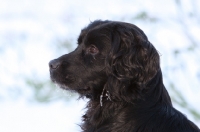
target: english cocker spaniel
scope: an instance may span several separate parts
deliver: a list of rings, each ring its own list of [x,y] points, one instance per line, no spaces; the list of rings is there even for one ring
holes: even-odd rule
[[[163,83],[159,55],[156,49],[149,41],[144,32],[135,25],[123,22],[111,21],[106,21],[96,20],[83,29],[82,30],[78,39],[78,47],[72,52],[62,56],[49,62],[51,80],[62,88],[68,90],[74,91],[79,93],[80,97],[85,97],[89,98],[87,106],[87,112],[82,116],[83,124],[80,125],[83,132],[200,132],[199,128],[189,120],[180,112],[173,107],[170,97]]]

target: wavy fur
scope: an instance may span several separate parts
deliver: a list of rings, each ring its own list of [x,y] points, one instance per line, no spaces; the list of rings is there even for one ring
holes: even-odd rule
[[[62,56],[57,59],[53,60],[49,63],[51,76],[52,81],[56,83],[65,89],[74,91],[79,93],[80,97],[87,97],[89,100],[86,108],[87,110],[83,117],[83,124],[80,125],[83,131],[84,132],[200,132],[199,128],[189,120],[180,112],[173,107],[171,101],[170,97],[163,83],[160,65],[160,58],[158,53],[154,46],[149,41],[143,31],[136,26],[132,24],[122,22],[97,20],[91,23],[81,31],[78,41],[78,46],[76,50],[68,54]]]

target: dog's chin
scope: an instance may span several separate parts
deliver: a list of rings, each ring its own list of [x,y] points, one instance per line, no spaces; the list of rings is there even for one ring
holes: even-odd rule
[[[84,97],[92,99],[90,98],[94,97],[92,95],[91,89],[88,87],[84,88],[80,88],[75,91],[78,93],[79,93],[80,97]]]
[[[53,82],[56,86],[58,88],[65,89],[63,90],[74,91],[68,86],[63,84],[53,81]]]
[[[80,88],[82,87],[76,88],[72,86],[60,83],[59,83],[54,80],[52,80],[53,82],[56,86],[57,87],[61,88],[62,89],[77,93],[79,94],[81,98],[84,97],[88,98],[92,98],[92,95],[91,88],[86,86],[87,87]]]

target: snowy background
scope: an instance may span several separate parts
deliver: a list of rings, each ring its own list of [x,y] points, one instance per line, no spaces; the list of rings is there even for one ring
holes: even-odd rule
[[[160,1],[154,0],[143,1],[139,0],[102,0],[100,1],[88,0],[0,0],[0,132],[76,132],[80,131],[79,125],[81,114],[84,113],[84,107],[86,100],[77,100],[77,95],[63,91],[50,83],[49,75],[48,62],[53,59],[58,57],[63,54],[73,50],[76,46],[76,40],[82,28],[92,21],[98,19],[123,21],[135,24],[142,29],[161,54],[161,64],[163,71],[165,84],[173,100],[175,107],[186,115],[199,126],[200,126],[200,65],[200,8],[200,1],[196,0],[181,0],[164,0]]]

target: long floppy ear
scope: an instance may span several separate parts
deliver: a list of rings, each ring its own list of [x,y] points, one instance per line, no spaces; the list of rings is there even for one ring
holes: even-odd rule
[[[106,62],[107,67],[108,81],[106,85],[106,89],[110,92],[113,100],[131,102],[142,97],[142,92],[145,88],[147,83],[152,79],[160,68],[159,63],[159,55],[154,47],[148,40],[145,34],[140,29],[133,25],[119,26],[115,27],[112,33],[111,49]]]

